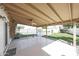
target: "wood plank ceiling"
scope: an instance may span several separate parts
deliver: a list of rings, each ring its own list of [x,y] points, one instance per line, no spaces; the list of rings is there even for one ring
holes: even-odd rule
[[[21,3],[23,4],[19,3],[16,3],[6,4],[7,3],[3,4],[9,15],[10,18],[11,16],[11,18],[16,20],[16,22],[29,25],[38,26],[42,26],[49,25],[54,24],[52,25],[57,24],[61,24],[71,22],[78,21],[79,19],[79,4],[77,3],[73,4],[65,3],[50,3],[52,4],[46,3]]]

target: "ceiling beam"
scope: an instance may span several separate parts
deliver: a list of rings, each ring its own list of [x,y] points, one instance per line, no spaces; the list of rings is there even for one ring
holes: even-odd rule
[[[30,19],[28,19],[20,15],[20,16],[17,14],[13,12],[11,12],[9,11],[10,14],[15,16],[23,18],[27,20],[31,20]],[[32,21],[38,25],[43,24],[43,23],[37,21],[36,22],[33,18]]]
[[[27,22],[30,23],[32,22],[32,19],[28,19],[21,17],[17,17],[17,16],[10,13],[10,14],[14,20],[16,17],[18,20],[15,20],[19,22],[19,21],[20,18],[22,22],[23,21],[27,23]]]
[[[15,13],[23,15],[34,19],[32,16],[27,16],[29,15],[25,14],[13,9],[14,8],[10,7],[12,8],[5,6],[8,11],[11,11]],[[35,19],[38,21],[42,23],[43,23],[47,22],[41,19]]]
[[[18,17],[21,17],[29,20],[31,20],[26,17],[20,14],[14,13],[16,12],[9,11],[7,12]],[[44,24],[41,22],[39,22],[34,19],[32,19],[33,22],[37,24]]]
[[[8,11],[5,7],[4,11],[5,10],[10,22],[9,21],[10,24],[9,25],[10,27],[11,21],[17,22],[15,23],[19,24],[23,24],[28,25],[24,23],[22,23],[19,21],[18,23],[15,18],[14,20],[14,17],[11,16],[13,15],[9,13],[10,11],[10,9],[8,13]],[[18,14],[17,17],[19,17]],[[15,13],[14,11],[13,13]],[[20,13],[19,15],[21,15]],[[4,6],[4,5],[3,4],[3,6]],[[17,20],[18,20],[18,19],[17,18]],[[30,24],[30,26],[31,26],[31,25]]]
[[[61,21],[62,23],[63,21],[63,20],[57,12],[53,7],[51,4],[47,3],[48,7],[54,12]]]
[[[31,20],[32,18],[33,17],[29,17],[29,16],[17,11],[12,9],[13,8],[10,8],[5,5],[4,4],[5,8],[5,11],[6,9],[7,13],[11,13],[15,15],[23,17],[27,19],[28,19],[28,16]]]
[[[26,16],[19,13],[16,13],[12,11],[7,11],[7,12],[17,16],[20,17],[30,20],[33,18],[31,18]]]
[[[9,20],[9,25],[10,27],[14,25],[12,25],[13,21],[16,25],[17,24],[16,20],[12,18],[12,16],[6,11],[8,10],[5,10],[8,18]]]
[[[28,21],[32,21],[32,19],[30,19],[22,15],[17,14],[13,12],[8,11],[9,14],[22,18],[28,20]]]
[[[49,22],[45,19],[40,17],[35,14],[28,11],[14,4],[10,5],[13,6],[21,10],[22,11],[23,11],[30,14],[43,20],[47,23]]]
[[[36,10],[42,14],[47,17],[54,22],[58,22],[56,21],[50,17],[42,11],[33,5],[31,4],[27,4],[30,6],[32,6],[30,7]]]
[[[71,23],[72,23],[73,16],[72,5],[73,4],[69,3],[69,9],[70,13]]]
[[[10,14],[12,18],[12,19],[16,20],[17,23],[23,23],[21,24],[31,25],[32,23],[32,21],[27,20],[24,18],[18,17],[14,15]]]
[[[66,20],[68,21],[64,21],[63,23],[60,22],[47,24],[43,25],[39,25],[38,27],[46,26],[51,25],[60,25],[67,24],[71,24],[71,20]],[[74,18],[76,19],[72,19],[72,23],[73,22],[79,23],[79,18]]]

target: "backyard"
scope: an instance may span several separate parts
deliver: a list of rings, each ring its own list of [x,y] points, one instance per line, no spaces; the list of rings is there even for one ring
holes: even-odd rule
[[[60,40],[58,39],[64,40],[68,42],[72,43],[73,39],[73,38],[72,34],[64,33],[53,33],[53,34],[48,36],[48,38],[52,39],[53,40]],[[77,36],[77,45],[79,45],[79,36]]]

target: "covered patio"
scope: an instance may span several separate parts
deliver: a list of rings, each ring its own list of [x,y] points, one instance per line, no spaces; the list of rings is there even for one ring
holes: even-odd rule
[[[46,56],[50,54],[48,54],[44,51],[43,50],[42,52],[40,47],[42,47],[51,43],[52,42],[54,41],[48,39],[48,38],[40,37],[34,36],[36,37],[29,37],[23,38],[16,40],[13,39],[16,37],[16,31],[15,31],[17,24],[22,24],[31,26],[36,27],[36,36],[37,34],[37,29],[38,27],[42,27],[42,28],[46,29],[46,37],[48,33],[47,32],[47,26],[52,25],[68,24],[68,23],[73,25],[73,42],[72,46],[75,50],[73,51],[77,52],[75,51],[76,49],[76,26],[78,22],[79,24],[79,4],[77,3],[38,3],[40,4],[34,3],[26,3],[28,4],[22,3],[23,4],[17,3],[12,4],[6,3],[8,4],[4,3],[6,4],[0,4],[0,19],[1,19],[0,21],[2,22],[1,24],[2,26],[0,30],[1,30],[1,33],[4,33],[4,35],[0,34],[1,35],[0,39],[1,37],[2,41],[0,41],[2,45],[0,48],[1,50],[0,55],[4,55],[9,48],[13,48],[11,47],[14,46],[18,49],[16,49],[16,55],[15,53],[16,57],[18,55],[42,55]],[[29,47],[31,46],[31,48],[27,48]],[[5,35],[5,38],[4,36]]]

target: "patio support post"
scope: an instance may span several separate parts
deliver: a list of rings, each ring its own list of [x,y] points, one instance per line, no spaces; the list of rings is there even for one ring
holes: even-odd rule
[[[73,46],[77,47],[76,46],[76,22],[74,22],[73,25]]]
[[[47,36],[47,25],[46,27],[46,38]]]
[[[36,28],[36,37],[37,35],[37,26]]]

